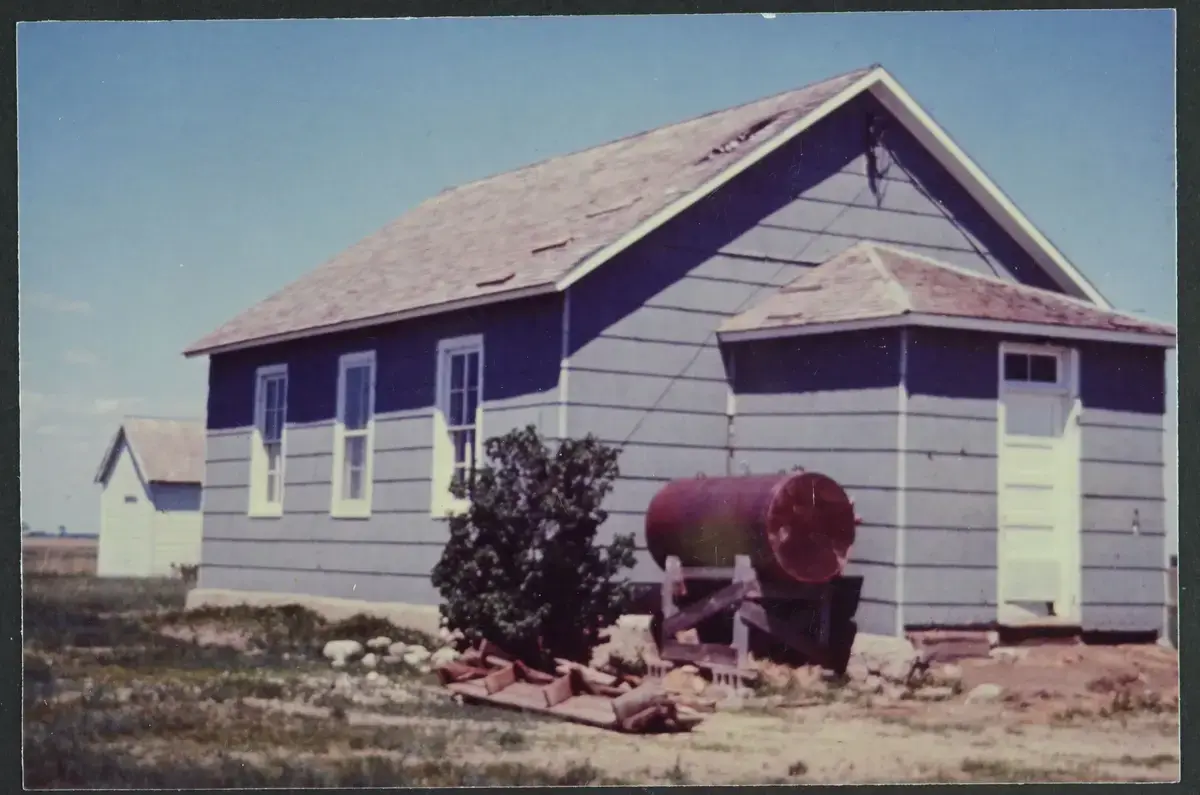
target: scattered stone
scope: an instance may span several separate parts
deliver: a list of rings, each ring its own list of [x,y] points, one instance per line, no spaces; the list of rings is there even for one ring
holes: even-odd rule
[[[387,636],[379,636],[367,642],[367,648],[377,651],[388,649],[392,645],[392,641]]]
[[[691,685],[693,693],[700,695],[704,693],[707,686],[706,682],[701,676],[693,676]]]
[[[429,650],[422,646],[416,645],[408,648],[403,654],[403,659],[405,663],[415,666],[419,666],[427,661],[431,656]]]
[[[378,681],[381,675],[377,672],[372,670],[366,676],[366,680],[369,682],[374,683]]]
[[[435,667],[440,666],[458,659],[461,656],[458,651],[450,647],[443,647],[434,652],[430,659],[430,663]]]
[[[341,659],[335,659],[331,664],[333,668],[338,669],[344,668],[346,665],[345,661]]]
[[[127,687],[121,687],[114,690],[114,695],[117,702],[121,704],[126,704],[133,700],[133,688]]]
[[[403,662],[403,658],[400,656],[395,656],[391,654],[386,654],[379,661],[385,664],[394,666]]]
[[[695,675],[699,673],[699,669],[695,666],[690,664],[683,665],[678,670],[686,674]]]
[[[979,685],[971,690],[966,699],[967,703],[985,703],[997,701],[1003,697],[1004,691],[1002,687],[998,685],[989,683]]]
[[[357,656],[363,652],[363,645],[357,641],[351,640],[333,640],[325,644],[323,651],[323,655],[336,663],[340,662],[344,664],[349,659]]]
[[[369,669],[374,669],[378,663],[378,658],[376,654],[372,653],[367,653],[362,659],[363,666]]]
[[[891,682],[905,682],[921,661],[921,655],[909,640],[905,638],[859,633],[855,638],[851,653],[851,664],[865,668],[868,673],[880,676]]]
[[[388,656],[399,658],[403,657],[408,648],[407,644],[401,642],[391,643],[387,650]]]
[[[1029,655],[1029,648],[1013,647],[997,647],[992,649],[989,655],[992,659],[1002,662],[1009,663],[1014,663],[1022,661]]]

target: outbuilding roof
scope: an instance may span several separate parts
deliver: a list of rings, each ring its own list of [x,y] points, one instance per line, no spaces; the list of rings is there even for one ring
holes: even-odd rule
[[[124,438],[127,442],[142,477],[147,483],[203,484],[205,463],[205,429],[203,421],[193,420],[131,417],[125,419],[107,448],[95,477],[96,482],[104,481]]]
[[[232,319],[187,348],[185,355],[195,356],[353,328],[562,290],[864,91],[871,91],[934,155],[1064,289],[1107,307],[1105,300],[1028,221],[881,66],[874,65],[770,97],[653,130],[453,188],[432,197],[382,229]]]
[[[1021,327],[1050,336],[1121,339],[1173,346],[1175,327],[1111,310],[1063,294],[980,274],[890,245],[867,241],[851,246],[836,257],[809,270],[746,311],[725,321],[719,331],[724,339],[773,336],[831,330],[846,326],[860,328],[910,321],[917,324],[986,329],[988,323],[1002,325],[1015,332]]]

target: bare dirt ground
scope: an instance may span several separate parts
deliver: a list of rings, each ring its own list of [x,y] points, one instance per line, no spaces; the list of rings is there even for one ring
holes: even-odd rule
[[[1161,647],[1039,647],[958,665],[960,685],[931,702],[919,691],[896,694],[807,673],[777,677],[737,709],[719,709],[688,735],[628,736],[491,708],[458,704],[437,687],[430,675],[404,663],[334,670],[319,654],[326,639],[387,637],[407,643],[437,643],[366,618],[330,626],[302,610],[228,610],[182,615],[183,587],[177,583],[118,583],[80,578],[34,578],[26,581],[26,666],[25,753],[27,787],[186,787],[722,783],[827,783],[970,781],[1167,781],[1179,778],[1177,656]],[[966,698],[980,684],[998,685],[1003,695],[977,704]]]

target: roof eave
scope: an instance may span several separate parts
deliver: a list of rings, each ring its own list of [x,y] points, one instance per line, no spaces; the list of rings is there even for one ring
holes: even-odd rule
[[[355,330],[464,309],[473,308],[554,293],[559,291],[554,283],[547,282],[521,288],[417,307],[397,312],[349,321],[226,343],[206,344],[203,339],[186,349],[182,354],[187,358],[224,353],[340,332]]]
[[[1177,335],[1133,330],[1126,331],[1019,321],[1006,321],[954,316],[912,313],[871,319],[821,323],[786,325],[764,328],[723,330],[719,332],[720,340],[727,342],[743,342],[894,327],[913,326],[1033,336],[1076,341],[1089,341],[1144,345],[1172,349],[1176,347]]]

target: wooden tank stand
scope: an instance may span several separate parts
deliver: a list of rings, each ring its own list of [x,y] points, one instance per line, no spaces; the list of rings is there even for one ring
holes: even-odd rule
[[[662,616],[661,635],[658,639],[661,659],[669,665],[651,666],[651,674],[662,676],[670,664],[688,663],[711,670],[715,682],[740,690],[744,681],[756,675],[749,665],[749,637],[751,626],[802,654],[813,663],[828,667],[834,663],[831,653],[832,609],[834,590],[831,584],[781,584],[760,582],[748,556],[737,556],[733,568],[684,568],[677,556],[669,556],[666,562],[662,591]],[[736,605],[732,644],[682,643],[676,640],[677,634],[695,627],[701,622]],[[815,637],[796,628],[794,624],[771,615],[760,602],[765,598],[805,603],[816,607],[817,623]],[[729,585],[694,603],[681,607],[678,598],[685,597],[687,580],[730,580]]]

